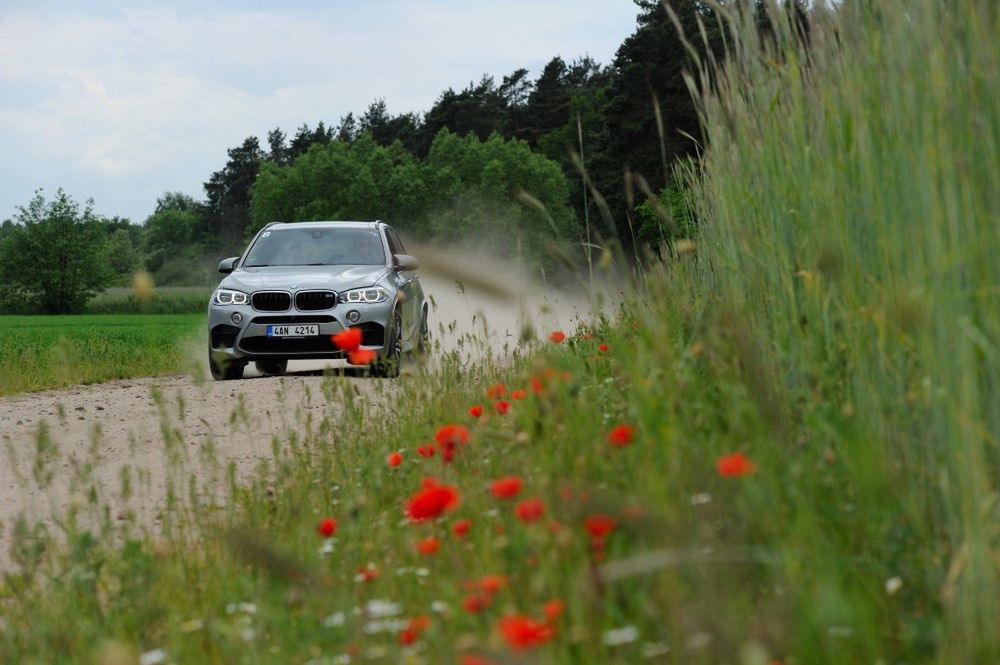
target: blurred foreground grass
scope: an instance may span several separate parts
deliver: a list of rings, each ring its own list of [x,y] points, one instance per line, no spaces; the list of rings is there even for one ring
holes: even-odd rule
[[[750,16],[731,16],[734,56],[702,106],[709,142],[702,169],[689,172],[701,233],[667,264],[650,269],[639,292],[611,320],[599,319],[559,344],[526,345],[509,364],[468,363],[462,349],[444,356],[439,368],[361,394],[351,378],[327,377],[322,389],[329,410],[299,412],[301,433],[275,445],[250,483],[227,482],[225,497],[191,479],[190,468],[220,461],[177,441],[163,408],[164,453],[177,470],[158,530],[109,519],[116,489],[94,487],[57,532],[21,525],[10,533],[18,566],[1,587],[0,659],[15,661],[219,662],[450,662],[917,663],[994,663],[1000,661],[1000,504],[996,487],[1000,460],[1000,260],[1000,82],[1000,11],[995,2],[840,2],[836,14],[815,14],[808,54],[779,11],[766,45],[759,43]],[[460,499],[437,517],[414,524],[405,514],[430,477]],[[441,428],[454,422],[469,430],[447,465],[441,455],[463,430]],[[247,415],[233,404],[234,431]]]
[[[9,316],[0,316],[0,395],[106,381],[123,378],[188,372],[193,363],[185,343],[198,337],[205,318],[203,314],[140,315],[133,314],[113,315]]]

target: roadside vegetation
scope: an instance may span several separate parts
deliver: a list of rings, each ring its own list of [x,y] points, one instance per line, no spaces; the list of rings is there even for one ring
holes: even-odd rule
[[[116,315],[5,316],[0,319],[3,329],[0,339],[0,395],[49,389],[72,385],[97,383],[116,379],[184,373],[192,370],[191,353],[184,346],[204,334],[204,314],[140,315]]]
[[[468,364],[469,337],[435,369],[380,388],[381,396],[362,402],[349,377],[329,377],[322,389],[331,413],[299,412],[303,434],[275,444],[252,482],[227,481],[224,495],[189,481],[188,465],[217,464],[210,446],[196,452],[172,434],[170,422],[183,414],[160,394],[164,454],[177,471],[158,528],[109,517],[126,489],[83,487],[75,514],[48,527],[17,526],[12,549],[17,565],[1,586],[0,660],[51,662],[371,662],[484,663],[520,662],[847,663],[993,663],[1000,660],[1000,519],[997,481],[1000,458],[1000,261],[1000,181],[1000,12],[994,2],[890,1],[812,9],[807,36],[797,14],[774,10],[762,32],[759,15],[722,14],[730,55],[722,71],[697,58],[692,77],[707,142],[702,159],[678,170],[698,222],[693,237],[666,242],[664,261],[645,263],[612,314],[520,342],[502,358]],[[650,205],[659,225],[677,224],[668,205]],[[50,443],[42,431],[37,448],[42,472]]]

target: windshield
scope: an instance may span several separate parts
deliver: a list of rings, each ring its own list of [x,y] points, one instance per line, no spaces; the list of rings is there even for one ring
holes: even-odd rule
[[[263,231],[252,246],[242,267],[321,265],[385,265],[385,255],[379,231],[363,228],[284,228]]]

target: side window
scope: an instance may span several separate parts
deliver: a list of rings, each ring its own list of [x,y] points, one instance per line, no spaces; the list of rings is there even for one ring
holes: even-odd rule
[[[390,249],[392,254],[405,254],[405,248],[395,231],[393,229],[386,227],[386,234]]]

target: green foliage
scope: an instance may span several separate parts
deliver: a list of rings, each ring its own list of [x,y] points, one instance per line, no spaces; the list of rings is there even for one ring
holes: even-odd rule
[[[530,150],[526,143],[494,135],[482,142],[473,134],[462,137],[443,129],[436,137],[425,160],[418,160],[398,142],[380,147],[369,134],[363,134],[352,144],[337,140],[312,148],[289,167],[265,162],[252,193],[251,232],[271,221],[301,221],[319,219],[368,219],[385,218],[415,237],[482,240],[481,233],[500,240],[520,233],[534,245],[545,240],[576,238],[575,221],[567,203],[568,185],[557,164]],[[555,229],[537,212],[516,201],[514,195],[523,189],[544,204],[554,222]]]
[[[113,275],[108,265],[104,231],[92,211],[90,202],[83,208],[61,189],[51,201],[47,201],[39,191],[25,207],[20,207],[15,219],[18,223],[0,245],[0,301],[6,301],[8,306],[26,306],[50,313],[61,313],[81,311],[90,297],[109,283]]]
[[[210,286],[157,286],[150,297],[141,299],[137,296],[133,287],[112,287],[94,297],[87,305],[86,314],[166,314],[203,313],[213,290]]]
[[[204,313],[176,315],[134,315],[0,316],[0,326],[4,332],[0,337],[0,395],[54,388],[70,385],[94,383],[124,378],[181,373],[191,368],[190,350],[184,345],[198,339],[204,326]]]

